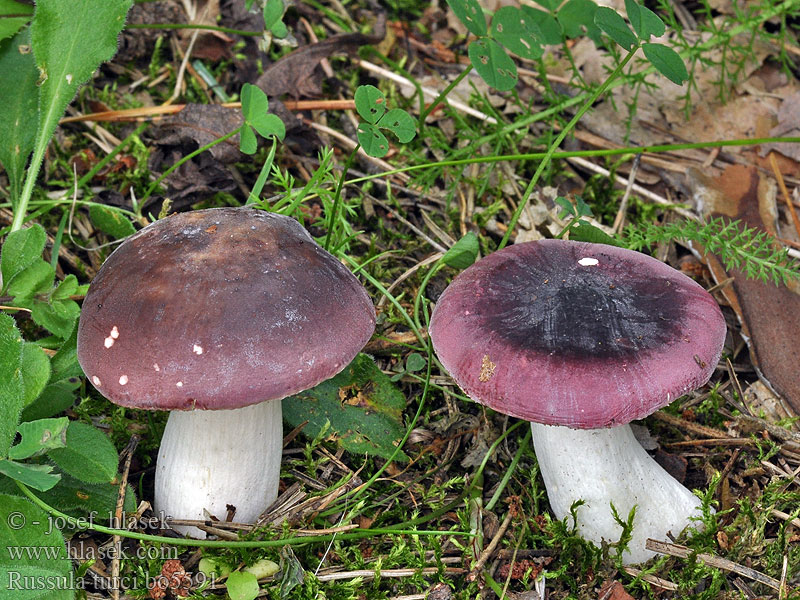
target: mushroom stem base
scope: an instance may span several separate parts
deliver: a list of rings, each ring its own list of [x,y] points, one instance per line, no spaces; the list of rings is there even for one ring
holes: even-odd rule
[[[656,463],[637,441],[629,424],[607,429],[582,430],[531,423],[535,450],[552,509],[558,519],[567,517],[574,502],[581,499],[586,503],[577,509],[577,529],[581,536],[599,546],[602,541],[617,542],[623,529],[612,518],[611,503],[624,521],[636,505],[636,511],[631,540],[622,560],[628,565],[643,562],[656,555],[644,547],[648,538],[665,540],[669,531],[676,536],[688,525],[698,525],[690,519],[700,515],[700,500]]]
[[[259,515],[277,496],[282,449],[282,409],[280,400],[273,400],[234,410],[214,410],[174,411],[170,414],[159,451],[155,479],[155,510],[164,518],[201,520],[208,518],[208,513],[224,521],[230,504],[236,508],[233,521],[245,523],[254,522]],[[205,533],[195,527],[176,527],[179,532],[197,537],[205,538]]]

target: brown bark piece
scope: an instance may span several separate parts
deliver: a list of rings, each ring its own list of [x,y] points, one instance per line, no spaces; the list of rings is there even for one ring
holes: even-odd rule
[[[732,284],[724,287],[722,291],[739,318],[750,352],[751,358],[762,379],[788,402],[795,412],[800,412],[800,380],[797,376],[797,367],[800,363],[800,296],[797,289],[751,279],[737,269],[726,271],[717,256],[707,255],[705,259],[717,283],[733,276]],[[741,220],[745,225],[762,229],[773,235],[776,233],[777,211],[774,192],[765,178],[760,176],[755,168],[737,165],[727,168],[719,178],[711,179],[698,172],[690,173],[689,180],[696,197],[703,196],[702,209],[706,217],[723,217]]]

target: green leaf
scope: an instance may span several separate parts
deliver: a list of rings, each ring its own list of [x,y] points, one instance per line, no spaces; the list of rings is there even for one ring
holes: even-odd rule
[[[267,113],[269,109],[268,103],[268,99],[264,91],[257,86],[246,82],[242,87],[241,92],[241,108],[243,117],[247,122],[251,122],[259,116]]]
[[[370,156],[376,158],[380,158],[386,155],[389,150],[389,142],[377,126],[370,123],[360,122],[357,131],[357,138],[366,153]]]
[[[515,6],[506,6],[498,9],[491,21],[493,37],[508,50],[524,58],[535,60],[541,57],[544,51],[542,45],[544,41],[544,37],[538,26],[537,22],[525,11]]]
[[[257,139],[251,127],[245,122],[240,129],[240,151],[245,154],[251,155],[256,153],[257,149]]]
[[[561,2],[560,0],[533,0],[538,4],[546,9],[550,12],[555,12],[558,7],[560,6]]]
[[[597,46],[601,45],[602,41],[600,34],[600,29],[595,25],[594,20],[595,14],[598,8],[596,4],[591,0],[569,0],[561,8],[556,15],[557,20],[561,25],[567,38],[571,39],[587,35]]]
[[[51,373],[50,360],[41,347],[33,343],[23,343],[21,357],[22,394],[23,406],[27,406],[37,399],[44,389],[48,382]]]
[[[420,371],[426,367],[427,363],[426,359],[420,354],[416,352],[411,352],[406,360],[406,372],[416,372]]]
[[[256,131],[265,138],[272,136],[274,136],[281,140],[283,140],[285,136],[285,126],[282,120],[276,115],[266,113],[253,118],[251,124]]]
[[[39,68],[39,107],[40,121],[35,146],[42,149],[46,146],[67,106],[75,96],[79,86],[86,82],[100,64],[112,58],[117,50],[117,38],[125,23],[125,18],[133,0],[37,0],[32,29],[32,45],[36,63]]]
[[[99,204],[91,204],[89,208],[89,216],[94,226],[115,239],[123,239],[135,233],[135,228],[131,222],[121,211],[112,209]]]
[[[50,465],[41,465],[20,463],[5,459],[0,459],[0,473],[7,476],[28,486],[40,491],[45,491],[50,489],[58,483],[60,475],[52,473],[53,467]]]
[[[65,277],[58,285],[56,289],[52,292],[51,297],[54,300],[69,300],[74,295],[79,293],[79,289],[80,287],[77,278],[71,274]]]
[[[451,247],[442,257],[442,261],[449,266],[458,269],[464,269],[474,263],[477,258],[479,251],[479,244],[477,236],[472,232],[468,232]]]
[[[77,360],[77,326],[76,326],[61,347],[51,359],[51,382],[56,382],[72,378],[78,378],[84,374]]]
[[[645,56],[652,65],[663,75],[677,85],[681,85],[690,79],[684,63],[680,56],[672,49],[661,44],[651,43],[647,43],[643,45],[643,51]]]
[[[50,331],[60,338],[65,339],[70,335],[80,315],[80,307],[74,300],[52,300],[48,302],[36,300],[33,302],[31,316],[34,322]]]
[[[329,423],[331,427],[328,433],[348,451],[360,454],[365,453],[386,458],[392,455],[396,443],[403,437],[402,415],[405,405],[405,397],[367,355],[359,354],[353,362],[339,374],[311,389],[283,400],[284,417],[293,427],[308,421],[302,432],[307,436],[316,437]],[[396,459],[404,461],[409,459],[401,450]]]
[[[13,460],[19,460],[43,454],[51,449],[66,447],[66,432],[70,421],[65,417],[60,418],[44,419],[20,423],[18,430],[21,436],[21,441],[10,449],[9,458]]]
[[[354,96],[354,100],[357,111],[364,120],[371,124],[376,124],[386,111],[386,99],[384,94],[377,87],[370,85],[362,85],[357,88]]]
[[[401,143],[406,143],[412,140],[416,134],[416,121],[403,109],[395,108],[388,111],[377,123],[378,127],[387,129],[393,132]]]
[[[73,380],[64,380],[48,384],[37,397],[33,403],[27,405],[22,412],[21,421],[29,421],[52,417],[62,412],[74,404],[76,399],[75,391],[81,386],[80,380],[76,378]]]
[[[0,251],[0,272],[2,272],[3,286],[3,292],[7,291],[14,278],[41,259],[47,238],[45,230],[40,225],[36,224],[28,228],[9,233],[4,242]]]
[[[570,231],[569,236],[571,240],[605,244],[620,247],[624,247],[626,245],[585,220],[581,219]]]
[[[280,22],[284,12],[284,5],[282,0],[267,0],[264,4],[263,12],[264,26],[266,30],[271,30],[276,23]]]
[[[48,452],[48,456],[60,469],[83,482],[92,483],[106,483],[116,478],[119,458],[116,450],[106,435],[97,429],[85,423],[74,421],[69,424],[66,438],[67,442],[66,447],[52,450]]]
[[[662,20],[651,10],[641,5],[635,0],[625,0],[626,12],[633,28],[640,40],[645,41],[649,40],[650,36],[659,37],[665,33],[665,26]]]
[[[270,29],[270,30],[274,38],[281,39],[285,39],[288,35],[288,29],[283,21],[277,21]]]
[[[485,36],[487,33],[486,19],[483,11],[477,0],[447,0],[447,3],[457,17],[465,26],[470,32],[477,36]]]
[[[52,526],[52,519],[41,509],[25,498],[7,494],[0,494],[0,506],[4,507],[0,521],[0,538],[3,542],[0,548],[0,578],[3,582],[3,589],[9,592],[0,597],[18,600],[72,600],[75,594],[71,562],[68,558],[62,533]]]
[[[490,86],[500,91],[507,91],[513,89],[517,82],[517,70],[514,62],[497,42],[491,39],[480,39],[470,43],[468,47],[468,53],[471,63],[483,80]]]
[[[30,19],[33,13],[33,7],[13,0],[0,0],[0,40],[8,38],[17,33]]]
[[[599,7],[596,12],[594,20],[597,26],[619,45],[625,49],[630,51],[636,46],[638,42],[636,37],[627,25],[622,17],[615,11],[607,7]]]
[[[52,288],[55,272],[52,266],[43,260],[39,259],[38,261],[29,266],[23,271],[16,275],[10,282],[6,290],[7,293],[15,298],[18,305],[29,306],[25,301],[30,299],[39,294],[44,294],[50,291]]]
[[[254,600],[258,595],[260,590],[256,576],[252,573],[240,571],[231,572],[226,581],[226,586],[230,600]]]
[[[557,20],[552,15],[528,6],[522,6],[521,9],[526,16],[535,23],[541,33],[543,43],[547,45],[553,45],[560,44],[562,40],[563,31]]]
[[[6,314],[0,312],[0,457],[5,457],[15,437],[21,411],[25,404],[24,385],[22,369],[22,359],[24,342],[16,326],[13,318]]]
[[[37,110],[38,104],[37,71],[30,47],[30,30],[26,28],[12,38],[0,42],[0,79],[3,83],[0,87],[0,106],[4,107],[0,113],[0,155],[0,161],[8,176],[12,208],[16,209],[16,203],[21,191],[27,162],[33,148],[38,123]]]

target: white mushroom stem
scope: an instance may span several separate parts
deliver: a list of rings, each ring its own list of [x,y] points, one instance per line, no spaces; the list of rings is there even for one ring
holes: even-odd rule
[[[158,454],[155,479],[155,509],[162,518],[188,519],[197,520],[208,518],[209,514],[224,520],[230,504],[236,508],[233,521],[251,524],[277,496],[282,449],[282,409],[280,400],[273,400],[234,410],[210,410],[174,411],[170,414]],[[206,533],[196,528],[174,526],[177,531],[204,538]]]
[[[698,525],[689,518],[700,516],[700,500],[671,476],[649,456],[636,439],[629,424],[606,429],[582,430],[531,423],[536,454],[552,510],[558,519],[568,516],[573,503],[580,499],[586,503],[577,509],[577,529],[581,536],[599,546],[602,540],[618,542],[622,529],[613,518],[611,508],[612,502],[622,520],[626,520],[631,509],[636,506],[632,537],[623,559],[627,565],[646,561],[656,554],[644,548],[647,538],[666,540],[668,531],[676,536],[689,525]]]

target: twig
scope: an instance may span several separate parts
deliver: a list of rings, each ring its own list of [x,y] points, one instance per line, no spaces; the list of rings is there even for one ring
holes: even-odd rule
[[[379,570],[376,574],[376,570],[360,570],[341,572],[322,574],[317,575],[318,581],[332,581],[346,579],[359,578],[371,579],[377,576],[383,578],[398,578],[409,577],[417,575],[429,575],[438,574],[441,570],[437,567],[429,567],[420,569],[395,569]],[[460,575],[468,571],[464,568],[458,567],[446,567],[444,570],[445,574],[456,575]]]
[[[478,578],[479,573],[496,549],[502,539],[512,520],[513,511],[509,510],[505,518],[497,532],[488,545],[484,550],[467,577],[467,581],[473,581]]]
[[[758,582],[777,590],[781,589],[781,582],[760,572],[753,569],[726,559],[705,553],[697,553],[696,558],[708,566],[729,571]],[[682,558],[687,558],[694,552],[690,548],[681,545],[664,542],[652,539],[647,539],[646,544],[647,549],[659,553]]]
[[[787,189],[783,178],[775,157],[775,151],[769,153],[769,158],[771,167],[780,187],[781,191],[790,213],[796,231],[800,236],[800,220],[797,215],[792,202],[791,197]]]

